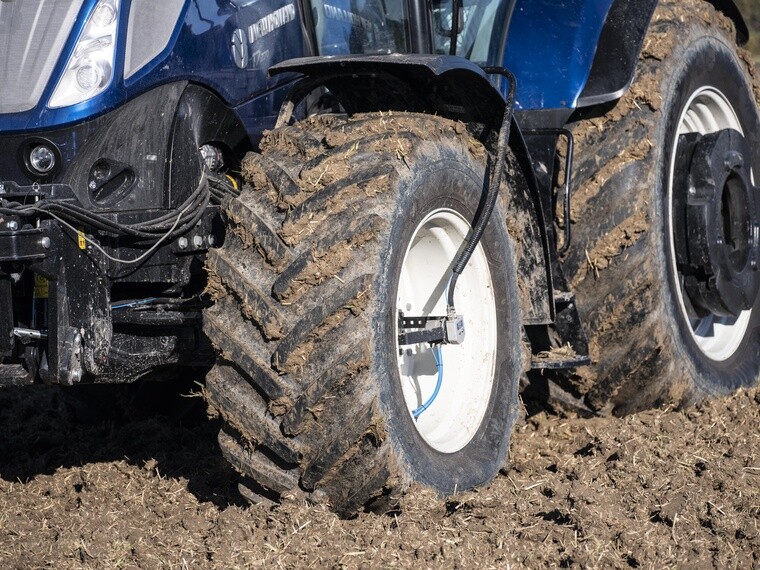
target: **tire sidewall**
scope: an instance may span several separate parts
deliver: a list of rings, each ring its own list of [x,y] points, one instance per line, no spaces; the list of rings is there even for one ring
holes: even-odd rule
[[[491,480],[506,459],[510,435],[517,415],[517,389],[521,372],[520,315],[516,281],[516,271],[510,241],[501,210],[495,211],[481,242],[486,254],[491,272],[497,316],[497,353],[493,386],[482,423],[468,445],[453,453],[441,453],[427,444],[415,427],[402,393],[395,336],[396,298],[402,263],[414,231],[429,212],[442,208],[454,210],[470,221],[474,218],[482,192],[484,176],[482,167],[459,149],[447,144],[426,145],[409,161],[410,171],[399,182],[399,190],[387,246],[382,255],[381,270],[375,285],[378,302],[374,320],[378,325],[375,331],[374,360],[380,368],[380,403],[391,440],[391,445],[403,475],[445,494],[483,484]],[[464,341],[477,342],[472,336]]]
[[[671,257],[668,191],[671,162],[679,120],[692,95],[702,87],[713,87],[725,95],[731,103],[742,125],[747,139],[755,154],[752,161],[758,165],[758,135],[760,131],[754,97],[748,80],[732,49],[710,30],[699,30],[684,45],[683,53],[674,52],[670,59],[677,62],[662,93],[663,101],[660,138],[661,158],[657,160],[656,185],[658,193],[652,203],[660,206],[654,213],[658,223],[653,226],[659,230],[660,252],[660,263],[667,278],[663,301],[666,318],[675,342],[675,364],[691,375],[698,391],[709,394],[728,393],[738,388],[755,384],[760,363],[760,299],[756,301],[746,333],[735,353],[724,361],[716,361],[709,358],[699,349],[691,334],[691,327],[682,315],[678,295],[678,277],[670,262]]]

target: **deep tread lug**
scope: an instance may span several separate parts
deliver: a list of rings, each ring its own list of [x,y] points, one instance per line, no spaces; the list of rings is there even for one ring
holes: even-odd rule
[[[297,288],[297,282],[303,283],[316,281],[317,285],[342,270],[351,260],[351,256],[346,256],[341,264],[337,249],[343,250],[351,248],[359,247],[374,236],[384,222],[378,215],[372,215],[357,219],[353,212],[344,212],[340,217],[345,219],[345,223],[337,223],[335,227],[346,228],[342,231],[330,233],[320,240],[309,250],[305,251],[284,270],[273,284],[272,289],[275,298],[282,301],[291,297],[292,289]],[[333,272],[331,274],[313,275],[304,275],[313,270],[315,263],[320,261]],[[338,260],[331,263],[331,257]]]
[[[226,366],[217,366],[207,377],[206,387],[210,401],[223,417],[251,440],[268,448],[285,462],[295,464],[300,460],[301,455],[292,439],[286,444],[279,432],[278,422],[270,415],[262,398],[235,370]]]
[[[305,467],[300,483],[307,489],[311,490],[315,488],[317,484],[361,438],[372,421],[374,413],[374,399],[365,402],[352,417],[335,418],[341,425],[329,430],[330,437],[325,440],[321,448],[315,455],[315,459]]]
[[[219,432],[218,441],[224,458],[243,474],[255,480],[263,486],[277,493],[282,493],[298,486],[298,469],[284,469],[279,467],[259,451],[246,449],[232,436],[223,430]]]
[[[243,174],[247,179],[255,181],[261,179],[255,174],[258,169],[265,175],[265,179],[270,183],[280,198],[288,202],[301,193],[301,189],[288,172],[277,163],[263,155],[256,153],[248,153],[243,161]]]
[[[269,340],[282,338],[286,327],[285,322],[277,308],[267,295],[256,285],[232,262],[222,253],[217,250],[211,250],[208,255],[207,260],[208,265],[212,272],[219,276],[227,287],[233,291],[241,300],[244,314],[260,327],[265,337]]]
[[[293,369],[292,359],[294,352],[308,341],[326,333],[332,326],[336,326],[347,314],[361,311],[361,297],[370,287],[372,275],[364,275],[349,283],[330,298],[324,300],[324,304],[316,307],[297,324],[282,340],[272,356],[272,362],[275,368],[283,372]],[[332,315],[338,320],[335,324],[325,324]]]
[[[252,383],[262,392],[272,399],[277,399],[289,396],[293,391],[294,387],[288,383],[287,379],[271,371],[269,364],[259,358],[233,334],[232,329],[224,325],[223,321],[212,312],[207,312],[205,316],[205,331],[219,349],[225,361],[236,363],[240,368],[245,370]]]
[[[359,169],[346,177],[328,186],[322,191],[311,196],[288,213],[284,227],[299,225],[307,218],[323,211],[345,191],[350,188],[368,180],[375,180],[389,175],[396,170],[392,165],[381,163]],[[361,199],[361,194],[357,193],[357,199]]]
[[[309,409],[317,405],[321,399],[343,381],[356,375],[367,368],[369,360],[369,347],[366,341],[353,346],[328,366],[325,374],[315,379],[294,403],[292,408],[282,417],[282,428],[285,433],[291,435],[298,435],[306,415],[310,413]]]
[[[292,255],[275,231],[259,216],[254,212],[244,198],[234,198],[226,201],[225,206],[228,216],[238,230],[242,234],[241,239],[244,243],[249,242],[255,246],[266,260],[276,268],[280,268],[289,263]]]

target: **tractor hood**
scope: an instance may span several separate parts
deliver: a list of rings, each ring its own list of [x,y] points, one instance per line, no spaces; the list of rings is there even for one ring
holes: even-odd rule
[[[117,107],[128,99],[167,81],[166,75],[149,79],[128,92],[126,82],[134,85],[156,65],[159,56],[168,57],[171,48],[170,41],[178,30],[181,16],[189,0],[44,0],[0,0],[0,132],[17,132],[56,128],[93,118]],[[205,4],[216,7],[215,0],[207,0]],[[186,76],[187,70],[183,69],[175,74]]]
[[[0,0],[0,88],[2,92],[0,99],[0,114],[24,112],[34,108],[38,103],[51,77],[64,45],[72,30],[84,0]]]
[[[256,122],[263,113],[269,118],[275,101],[252,103],[258,96],[292,80],[292,75],[270,80],[265,72],[274,62],[303,55],[306,44],[303,36],[300,4],[281,0],[244,0],[234,4],[227,0],[0,0],[0,133],[36,135],[67,128],[101,117],[134,99],[165,84],[190,80],[216,93],[229,108],[243,107],[238,112]],[[288,21],[278,20],[271,14],[284,14],[285,9]],[[247,41],[235,45],[235,38]],[[252,33],[257,41],[249,42]],[[271,27],[272,22],[283,25]]]

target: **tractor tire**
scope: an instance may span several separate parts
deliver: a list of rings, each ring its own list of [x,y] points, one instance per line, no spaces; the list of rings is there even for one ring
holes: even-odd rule
[[[382,508],[416,481],[445,495],[489,482],[505,462],[518,404],[517,390],[522,370],[520,308],[512,246],[501,206],[496,209],[481,242],[456,287],[456,307],[465,318],[467,337],[462,345],[444,345],[439,353],[425,344],[398,346],[399,310],[410,316],[445,316],[444,291],[452,263],[478,209],[484,186],[486,152],[462,124],[426,115],[401,114],[314,117],[267,134],[261,144],[262,154],[248,154],[242,167],[247,184],[239,197],[224,204],[230,230],[223,246],[208,253],[209,288],[218,301],[205,314],[205,331],[219,351],[219,361],[207,377],[207,400],[225,421],[219,439],[224,455],[259,494],[305,494],[312,502],[325,503],[344,516],[364,507]],[[432,399],[431,405],[414,420],[413,412]],[[437,385],[440,360],[441,390],[431,399]]]
[[[587,329],[593,365],[579,371],[573,385],[591,407],[603,413],[624,414],[655,406],[685,406],[704,396],[727,393],[756,383],[760,366],[759,303],[731,318],[716,312],[696,313],[686,307],[691,301],[683,285],[685,279],[677,260],[676,247],[683,247],[674,226],[676,200],[686,200],[685,175],[675,165],[684,133],[706,134],[729,127],[742,132],[753,150],[746,163],[758,165],[760,126],[752,80],[751,56],[737,47],[732,23],[704,0],[664,0],[656,10],[646,38],[634,82],[628,94],[612,108],[591,111],[572,125],[576,146],[572,212],[574,244],[562,264]]]

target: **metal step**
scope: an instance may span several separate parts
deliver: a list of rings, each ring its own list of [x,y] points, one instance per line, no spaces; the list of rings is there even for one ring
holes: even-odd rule
[[[557,336],[553,342],[563,342],[565,346],[553,348],[547,351],[540,352],[532,356],[531,368],[535,370],[552,370],[571,369],[591,364],[591,359],[588,355],[588,345],[586,337],[581,327],[580,320],[575,303],[575,294],[569,291],[558,291],[554,290],[553,295],[556,312],[556,320],[554,326]]]
[[[569,347],[562,347],[532,355],[531,365],[531,369],[538,370],[547,370],[570,369],[591,364],[591,358],[587,355],[580,355],[576,353]]]
[[[555,306],[561,306],[568,305],[574,301],[575,297],[574,293],[566,291],[555,291],[553,295],[555,304]]]

